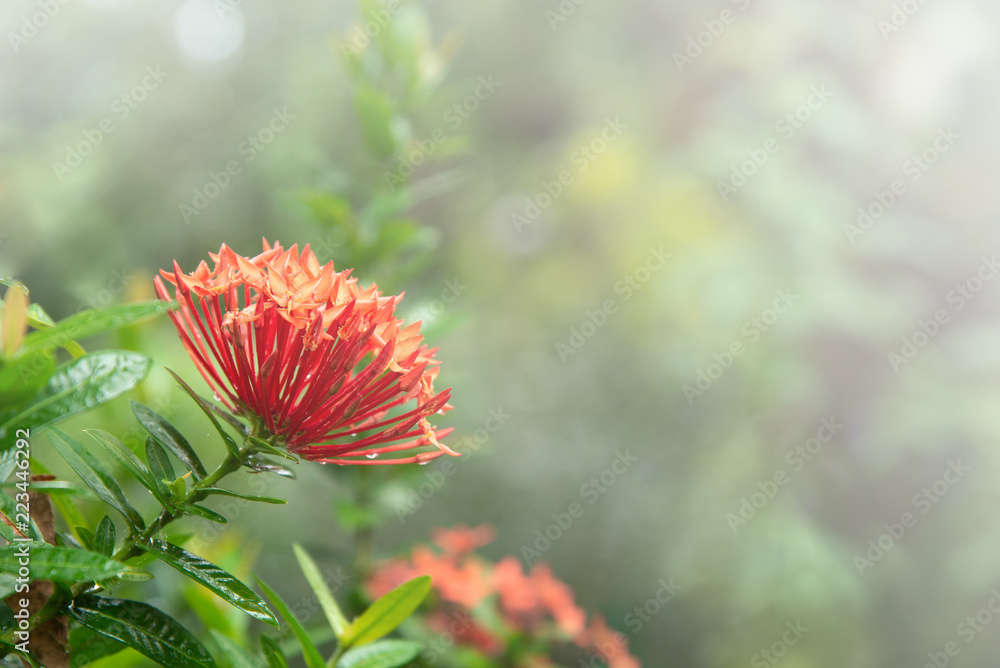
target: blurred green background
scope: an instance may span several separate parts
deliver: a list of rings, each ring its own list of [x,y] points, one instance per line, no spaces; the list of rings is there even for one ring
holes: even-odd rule
[[[443,361],[441,387],[453,386],[452,444],[479,443],[451,476],[436,475],[440,462],[410,472],[390,488],[377,551],[391,555],[443,524],[492,522],[500,536],[485,552],[494,557],[538,547],[588,610],[603,612],[647,666],[852,666],[989,665],[1000,656],[1000,628],[988,606],[1000,581],[999,348],[995,342],[1000,285],[994,285],[997,211],[998,9],[984,0],[944,3],[751,0],[729,3],[518,1],[404,3],[390,13],[393,29],[430,50],[414,66],[439,85],[415,104],[394,137],[434,142],[434,160],[417,167],[402,200],[385,194],[398,160],[368,158],[340,40],[366,25],[353,3],[129,0],[6,1],[0,16],[0,275],[17,276],[56,319],[84,307],[152,296],[151,276],[176,258],[188,270],[224,242],[246,256],[259,251],[261,238],[313,245],[321,259],[356,265],[362,281],[407,293],[404,312],[424,320]],[[299,465],[299,481],[268,482],[268,494],[290,498],[290,507],[238,511],[224,532],[192,525],[202,549],[258,555],[255,568],[292,598],[307,591],[287,545],[298,539],[329,568],[343,562],[350,537],[331,513],[342,468]],[[156,363],[195,376],[166,318],[129,332],[117,344],[155,354]],[[159,366],[135,395],[189,429],[207,429]],[[382,237],[337,207],[372,201],[374,183],[400,223]],[[123,431],[132,424],[124,401],[70,424]],[[176,612],[189,605],[164,576],[158,596]],[[566,530],[549,528],[573,501],[586,509]],[[662,604],[655,595],[672,578],[680,592]],[[625,451],[638,460],[607,474]]]

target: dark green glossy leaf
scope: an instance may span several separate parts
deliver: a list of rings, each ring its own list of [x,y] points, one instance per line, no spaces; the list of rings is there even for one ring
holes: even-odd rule
[[[298,620],[291,612],[287,605],[267,584],[257,577],[256,581],[282,618],[287,622],[298,639],[303,649],[303,655],[308,668],[326,668],[326,664],[316,646]]]
[[[91,454],[79,443],[57,429],[51,428],[46,431],[52,445],[77,473],[88,487],[102,500],[120,512],[133,527],[144,529],[145,525],[140,515],[127,501],[121,489],[111,476]]]
[[[93,581],[122,576],[136,570],[120,562],[115,561],[97,553],[66,547],[55,547],[45,543],[34,542],[11,545],[0,549],[0,571],[16,572],[19,566],[19,550],[27,545],[30,557],[30,580],[49,580],[70,583]]]
[[[155,478],[146,467],[144,463],[114,435],[99,429],[84,430],[90,436],[121,465],[126,469],[145,487],[150,491],[163,506],[170,505],[169,492],[163,482]]]
[[[158,300],[119,305],[100,309],[82,311],[59,321],[54,327],[30,333],[25,337],[22,350],[50,350],[64,345],[68,342],[113,330],[165,313],[173,308],[174,304]]]
[[[278,498],[270,497],[257,496],[234,491],[216,487],[201,488],[206,493],[212,495],[219,495],[233,497],[258,502],[273,504],[287,504],[286,500]]]
[[[333,630],[338,637],[342,636],[348,627],[348,623],[315,562],[300,544],[294,543],[293,549],[303,574],[316,595],[317,599]]]
[[[133,400],[131,404],[133,413],[142,426],[163,446],[172,452],[192,473],[196,479],[201,480],[206,476],[206,471],[203,465],[188,442],[180,432],[164,418],[151,409]]]
[[[116,532],[115,527],[111,519],[106,514],[99,523],[94,535],[94,551],[105,556],[109,557],[113,554],[116,541]]]
[[[183,503],[176,506],[180,509],[188,513],[219,524],[228,524],[228,519],[224,516],[214,511],[199,505],[191,503]]]
[[[261,647],[261,651],[268,664],[269,668],[289,668],[287,659],[278,644],[269,636],[264,635],[260,637]]]
[[[161,445],[154,439],[150,436],[147,436],[145,447],[148,464],[152,474],[155,478],[161,481],[173,481],[176,477],[171,464],[169,458]]]
[[[277,627],[279,623],[259,595],[232,575],[219,567],[177,546],[158,540],[153,540],[142,548],[152,553],[158,558],[188,577],[200,583],[234,606],[242,610],[254,618],[264,621]]]
[[[347,651],[336,664],[336,668],[396,668],[403,665],[417,657],[421,649],[421,645],[415,642],[399,640],[384,640],[379,642]]]
[[[85,549],[86,549],[103,554],[101,550],[95,549],[95,536],[86,526],[75,526],[74,531],[81,541]]]
[[[68,611],[69,615],[85,626],[107,637],[131,647],[158,664],[170,668],[215,668],[216,664],[208,652],[195,637],[175,620],[153,607],[141,602],[84,595],[76,598]]]
[[[52,375],[30,404],[7,422],[29,424],[36,428],[55,423],[105,403],[134,388],[144,379],[152,364],[150,359],[141,354],[125,351],[103,351],[89,354],[60,366]]]
[[[355,647],[370,643],[388,634],[414,612],[430,591],[431,581],[430,576],[420,576],[407,582],[378,599],[353,622],[343,635],[341,642],[344,647]]]
[[[0,512],[8,518],[13,521],[18,513],[18,509],[15,499],[8,495],[4,492],[0,490]],[[24,532],[24,536],[38,541],[45,542],[35,520],[29,517],[30,521],[28,527],[28,531]],[[6,523],[1,522],[6,528]],[[12,536],[16,534],[11,532]]]

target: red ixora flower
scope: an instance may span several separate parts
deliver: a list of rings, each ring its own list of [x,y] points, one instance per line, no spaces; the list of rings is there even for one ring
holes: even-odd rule
[[[458,455],[439,440],[453,429],[437,429],[428,422],[429,415],[449,410],[450,388],[436,394],[433,387],[439,364],[432,350],[423,345],[419,322],[405,326],[393,313],[402,296],[382,296],[375,285],[362,289],[347,269],[336,273],[332,262],[322,266],[307,244],[299,254],[297,244],[287,250],[263,240],[263,253],[251,258],[241,256],[225,245],[209,257],[215,264],[211,270],[203,260],[191,274],[184,274],[175,260],[172,272],[160,271],[163,278],[172,285],[180,308],[170,314],[188,353],[217,396],[232,411],[253,416],[290,451],[314,461],[342,464],[383,464],[424,463],[444,454]],[[437,447],[405,458],[379,459],[380,455],[424,447]],[[156,292],[164,300],[172,299],[162,279],[155,278]],[[401,409],[415,399],[415,408]]]

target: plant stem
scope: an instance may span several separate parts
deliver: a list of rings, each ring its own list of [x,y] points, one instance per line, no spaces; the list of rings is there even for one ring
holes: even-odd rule
[[[178,504],[196,503],[205,499],[208,495],[206,489],[213,486],[226,476],[240,469],[243,461],[256,449],[250,440],[246,438],[244,446],[240,449],[238,457],[228,452],[220,465],[203,479],[194,483]],[[185,515],[184,509],[170,509],[164,508],[156,518],[141,532],[137,534],[131,531],[120,548],[112,555],[112,559],[122,562],[143,553],[141,546],[147,543],[169,524]],[[28,629],[32,630],[64,612],[64,608],[44,610],[30,619]],[[94,582],[82,582],[71,586],[71,592],[73,597],[91,588]],[[255,424],[251,436],[260,437],[260,427]],[[0,640],[7,641],[12,637],[13,631],[3,636]]]

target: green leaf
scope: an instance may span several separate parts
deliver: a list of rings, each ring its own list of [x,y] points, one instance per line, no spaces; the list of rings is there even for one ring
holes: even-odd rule
[[[104,351],[89,354],[60,366],[51,376],[32,402],[4,424],[1,430],[17,423],[30,424],[36,429],[63,420],[105,403],[134,388],[144,379],[152,364],[150,359],[141,354],[125,351]]]
[[[163,506],[168,506],[170,502],[170,492],[162,481],[154,477],[139,458],[116,437],[109,433],[99,429],[84,430],[91,437],[120,464],[130,472],[142,485],[148,489]]]
[[[200,583],[234,606],[255,618],[278,627],[277,620],[260,597],[252,590],[234,576],[217,566],[181,548],[164,541],[153,540],[148,544],[139,546],[186,576]]]
[[[315,562],[305,550],[296,542],[293,549],[302,571],[315,594],[333,630],[338,637],[342,636],[348,627],[348,623],[320,572]]]
[[[357,618],[345,632],[341,640],[343,648],[365,645],[381,638],[393,630],[415,611],[430,591],[431,581],[430,576],[420,576],[407,582],[378,599],[363,613]]]
[[[87,527],[80,525],[74,526],[74,533],[82,543],[85,549],[103,554],[103,552],[95,548],[95,536]]]
[[[221,650],[228,660],[232,668],[262,668],[263,662],[255,656],[243,649],[230,638],[214,629],[210,629],[211,634]]]
[[[295,479],[295,473],[291,469],[260,456],[251,456],[247,461],[247,465],[256,472],[263,472],[272,473],[282,477],[286,477],[291,479]]]
[[[197,394],[183,379],[170,369],[166,367],[166,370],[185,391],[190,396],[204,408],[212,412],[217,416],[222,418],[239,433],[243,436],[248,436],[250,432],[249,426],[245,424],[227,411]]]
[[[228,524],[228,519],[224,516],[214,511],[199,505],[191,503],[183,503],[176,506],[180,509],[188,513],[219,524]]]
[[[316,646],[298,620],[291,612],[284,601],[264,582],[257,576],[256,581],[281,616],[289,625],[298,639],[303,649],[303,655],[308,668],[326,668],[326,664]]]
[[[258,502],[270,504],[287,504],[286,500],[278,498],[270,497],[257,496],[216,487],[200,488],[204,493],[238,498]]]
[[[76,598],[67,613],[83,625],[107,637],[129,646],[158,664],[170,668],[215,668],[216,664],[208,652],[195,637],[175,620],[153,607],[141,602],[84,595]]]
[[[269,668],[289,668],[287,659],[278,644],[270,636],[262,635],[260,639],[261,647],[261,651],[268,664]]]
[[[27,545],[30,557],[30,580],[50,580],[74,584],[80,582],[102,580],[123,575],[136,570],[122,563],[93,552],[78,549],[52,546],[45,543],[32,542],[0,548],[0,571],[17,572],[19,561],[18,551]]]
[[[336,668],[396,668],[403,665],[417,657],[421,649],[421,645],[415,642],[399,640],[384,640],[373,644],[352,649],[345,653],[336,665]]]
[[[0,513],[13,520],[18,513],[16,500],[0,490]],[[28,530],[24,535],[37,541],[44,542],[42,535],[35,520],[29,517],[30,520]],[[0,521],[1,524],[7,525]]]
[[[392,134],[391,127],[393,116],[393,110],[386,97],[369,85],[362,84],[358,91],[357,100],[357,109],[361,123],[363,136],[370,150],[379,158],[385,158],[393,154],[396,149],[396,142]]]
[[[147,436],[145,447],[146,451],[147,461],[152,474],[156,478],[161,481],[173,481],[175,477],[174,471],[167,454],[157,441],[150,436]]]
[[[220,435],[224,442],[229,453],[235,458],[240,459],[240,448],[233,438],[226,432],[225,432],[206,401],[198,395],[182,380],[178,376],[168,369],[168,371],[196,403],[210,420],[216,430]]]
[[[206,475],[206,471],[203,465],[188,442],[180,432],[164,418],[151,409],[133,400],[131,405],[133,413],[142,426],[163,446],[172,452],[192,473],[197,480],[203,479]]]
[[[94,551],[107,557],[109,557],[113,554],[116,541],[116,533],[114,524],[106,514],[99,523],[94,535]]]
[[[99,309],[82,311],[66,318],[50,328],[33,332],[25,337],[22,348],[27,351],[46,350],[64,346],[67,342],[114,330],[168,312],[174,308],[175,304],[157,300],[120,305]]]
[[[121,489],[111,476],[91,454],[80,444],[56,428],[50,428],[45,431],[52,445],[77,473],[86,485],[91,488],[100,499],[120,512],[132,526],[141,530],[145,528],[144,522],[139,514],[127,501]]]

